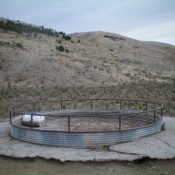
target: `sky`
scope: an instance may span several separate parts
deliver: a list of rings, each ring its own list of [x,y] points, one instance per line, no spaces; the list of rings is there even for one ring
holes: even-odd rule
[[[175,45],[175,0],[0,0],[0,17],[8,18],[21,21],[32,24],[51,28],[68,33],[82,32],[95,31],[104,31],[119,34],[136,39],[147,41],[156,41],[173,44]]]

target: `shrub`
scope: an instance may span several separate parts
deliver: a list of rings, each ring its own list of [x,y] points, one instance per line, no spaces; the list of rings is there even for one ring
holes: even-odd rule
[[[108,35],[104,35],[105,38],[108,38],[114,41],[119,40],[127,40],[125,38],[114,36]]]
[[[23,45],[20,43],[16,43],[16,47],[23,48]]]
[[[57,43],[61,44],[63,42],[60,40],[56,40]]]
[[[133,46],[134,49],[138,49],[140,47],[138,46]]]
[[[67,40],[71,40],[71,36],[67,35],[63,35],[63,39]]]
[[[69,53],[69,50],[67,49],[66,48],[65,52]]]
[[[57,33],[60,35],[63,35],[64,37],[65,33],[61,31]]]
[[[62,52],[64,52],[65,49],[64,48],[61,44],[60,46],[56,46],[56,50]]]

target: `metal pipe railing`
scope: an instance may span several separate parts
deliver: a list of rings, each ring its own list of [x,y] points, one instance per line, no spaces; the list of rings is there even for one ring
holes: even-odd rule
[[[145,108],[144,107],[144,111],[140,111],[134,112],[136,111],[127,112],[119,111],[119,112],[108,110],[106,112],[102,113],[94,113],[90,115],[90,114],[84,112],[80,113],[81,112],[72,114],[70,112],[66,115],[56,115],[56,117],[60,117],[63,118],[67,117],[67,120],[68,132],[71,132],[71,118],[79,118],[83,117],[98,118],[114,118],[114,119],[118,117],[118,130],[121,131],[122,129],[122,121],[123,117],[127,117],[127,121],[131,119],[129,117],[137,116],[138,115],[142,118],[144,114],[145,115],[142,119],[143,124],[144,122],[147,123],[149,119],[150,120],[149,116],[151,116],[151,111],[153,114],[153,123],[157,122],[158,118],[161,118],[163,115],[163,106],[158,103],[152,102],[150,102],[145,100],[117,99],[93,99],[65,100],[61,99],[56,101],[52,101],[38,102],[36,101],[32,103],[25,103],[31,105],[32,105],[33,112],[32,113],[28,112],[25,112],[15,111],[15,106],[10,107],[9,114],[10,120],[10,124],[14,123],[13,122],[13,117],[17,115],[22,115],[27,114],[31,115],[31,128],[35,127],[34,126],[33,119],[34,115],[44,116],[47,117],[54,116],[46,112],[40,112],[40,113],[36,111],[36,105],[49,102],[47,103],[60,103],[60,107],[62,111],[66,106],[65,102],[75,102],[73,101],[79,102],[90,101],[90,107],[92,110],[95,105],[95,102],[106,101],[107,101],[110,106],[109,102],[112,101],[119,105],[119,109],[122,110],[125,105],[125,103],[131,108],[136,106],[138,107],[139,102],[144,104]],[[150,107],[151,109],[148,108],[148,104],[150,105],[156,106],[157,107],[152,109],[152,106]],[[138,122],[140,120],[139,116],[138,118]],[[106,106],[108,105],[104,105],[104,109]]]

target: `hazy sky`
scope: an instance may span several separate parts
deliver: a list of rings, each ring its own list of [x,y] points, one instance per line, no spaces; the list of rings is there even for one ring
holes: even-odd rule
[[[130,37],[142,40],[149,40],[170,43],[175,45],[175,0],[0,0],[0,16],[3,17],[12,19],[19,20],[29,23],[38,25],[42,25],[53,28],[59,31],[63,31],[67,33],[90,31],[106,31],[124,35]]]

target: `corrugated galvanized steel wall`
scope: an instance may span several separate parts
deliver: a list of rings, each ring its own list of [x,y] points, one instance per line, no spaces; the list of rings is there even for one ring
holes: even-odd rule
[[[11,124],[11,129],[10,129],[12,137],[13,137],[19,140],[34,143],[45,145],[55,146],[62,147],[74,147],[78,148],[95,147],[99,147],[107,145],[112,145],[121,142],[133,140],[138,138],[156,133],[161,131],[161,118],[160,120],[148,126],[127,130],[118,131],[98,132],[63,132],[59,131],[39,130],[20,126],[14,125],[16,124]]]

